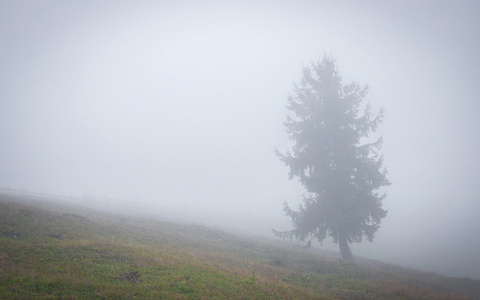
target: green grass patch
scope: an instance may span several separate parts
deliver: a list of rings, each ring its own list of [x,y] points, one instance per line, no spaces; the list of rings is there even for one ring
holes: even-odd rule
[[[48,202],[21,201],[4,197],[0,202],[0,299],[7,299],[131,299],[136,298],[159,299],[434,299],[464,299],[463,294],[474,298],[480,294],[479,282],[467,279],[455,279],[398,267],[388,272],[381,263],[370,265],[345,262],[315,251],[295,248],[290,244],[267,240],[263,241],[236,236],[206,227],[165,222],[157,219],[114,215],[77,207],[55,206]]]

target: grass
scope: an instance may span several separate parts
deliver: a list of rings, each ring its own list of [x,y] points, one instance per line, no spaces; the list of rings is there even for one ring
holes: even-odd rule
[[[468,279],[451,278],[366,260],[355,263],[344,262],[333,256],[325,255],[317,251],[296,248],[289,244],[273,240],[262,240],[231,235],[222,231],[200,226],[170,223],[155,218],[114,215],[87,209],[43,202],[14,199],[4,196],[0,201],[0,299],[131,299],[135,298],[160,299],[453,299],[480,298],[480,282]]]

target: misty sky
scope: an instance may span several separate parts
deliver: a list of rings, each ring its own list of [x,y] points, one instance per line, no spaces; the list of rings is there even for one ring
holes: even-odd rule
[[[86,194],[156,204],[160,208],[196,212],[213,212],[246,222],[228,225],[233,227],[257,226],[262,234],[273,228],[288,229],[289,220],[282,216],[282,202],[299,203],[303,190],[297,182],[288,180],[288,170],[273,153],[275,148],[284,153],[291,145],[283,126],[288,95],[300,79],[302,67],[328,53],[337,58],[337,65],[346,85],[354,80],[371,87],[366,99],[376,109],[385,107],[385,120],[377,132],[384,137],[385,164],[392,182],[383,206],[390,211],[373,244],[353,245],[352,250],[365,256],[460,276],[480,277],[480,154],[479,85],[480,73],[480,3],[471,1],[220,1],[12,1],[0,1],[0,188],[15,188],[81,197]]]

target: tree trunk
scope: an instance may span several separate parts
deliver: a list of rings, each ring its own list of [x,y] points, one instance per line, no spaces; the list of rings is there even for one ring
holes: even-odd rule
[[[346,238],[340,238],[339,241],[340,252],[343,260],[348,261],[354,261],[353,256],[347,241]]]

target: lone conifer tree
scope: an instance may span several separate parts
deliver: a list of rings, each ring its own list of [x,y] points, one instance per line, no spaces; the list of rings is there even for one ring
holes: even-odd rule
[[[348,243],[362,241],[364,235],[370,242],[379,228],[381,220],[388,212],[382,208],[382,200],[386,197],[385,193],[379,194],[381,188],[391,184],[386,177],[387,172],[383,166],[383,156],[379,154],[382,144],[382,137],[371,143],[366,142],[370,133],[374,132],[383,118],[383,109],[373,116],[370,105],[361,103],[369,87],[360,87],[356,82],[343,86],[337,70],[335,60],[326,55],[322,59],[304,68],[301,83],[295,87],[293,96],[289,96],[287,108],[289,112],[285,124],[290,139],[295,143],[291,152],[283,154],[276,150],[276,154],[290,169],[289,178],[297,177],[307,192],[298,210],[292,210],[285,201],[284,206],[285,214],[291,218],[294,230],[283,232],[273,231],[278,237],[287,238],[295,237],[303,241],[308,238],[316,238],[321,242],[328,236],[332,237],[334,242],[339,244],[341,255],[344,260],[353,261],[353,256]]]

